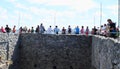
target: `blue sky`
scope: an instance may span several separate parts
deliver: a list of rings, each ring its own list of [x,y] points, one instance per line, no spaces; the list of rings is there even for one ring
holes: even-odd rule
[[[28,28],[35,27],[41,24],[42,22],[46,29],[47,28],[48,28],[51,24],[53,29],[55,25],[58,25],[59,28],[66,27],[67,29],[68,25],[69,25],[73,26],[71,27],[73,28],[78,25],[80,28],[83,24],[84,27],[89,26],[91,29],[94,25],[99,26],[100,26],[100,3],[102,3],[102,24],[107,23],[106,19],[110,18],[114,21],[112,22],[117,22],[118,24],[118,1],[116,0],[0,0],[0,26],[4,26],[4,28],[7,23],[10,27],[13,27],[15,24],[17,27],[17,28],[21,26],[27,26]]]

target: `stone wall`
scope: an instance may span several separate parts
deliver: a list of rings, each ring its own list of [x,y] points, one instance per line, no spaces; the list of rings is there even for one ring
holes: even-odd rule
[[[14,54],[18,52],[15,52],[16,48],[18,43],[17,44],[18,40],[18,36],[20,35],[10,34],[11,35],[3,34],[1,32],[0,37],[0,58],[1,56],[0,64],[0,68],[4,69],[6,68],[5,67],[7,68],[6,69],[9,68],[4,65],[6,64],[7,61],[8,63],[8,59],[10,62],[11,60],[15,60],[17,57],[18,56]],[[14,55],[14,56],[13,57],[13,55]],[[2,67],[3,67],[4,68],[2,68]]]
[[[93,36],[92,39],[93,43],[92,41],[92,65],[97,69],[120,69],[120,42],[119,42],[116,40],[110,38],[106,38],[101,36]]]
[[[83,35],[57,35],[39,34],[23,34],[19,36],[20,35],[14,34],[10,34],[9,36],[6,34],[0,34],[0,57],[2,57],[2,61],[0,61],[0,69],[120,69],[120,42],[119,42],[116,40],[110,38],[106,38],[101,36],[89,36],[87,37]],[[9,60],[13,60],[13,64],[9,66],[8,65],[7,67],[5,62]]]
[[[28,34],[24,35],[25,34],[21,35],[20,56],[20,69],[90,69],[91,67],[91,53],[92,49],[91,42],[91,38],[89,35],[89,37],[78,35],[50,35],[42,34],[44,35],[32,34]]]

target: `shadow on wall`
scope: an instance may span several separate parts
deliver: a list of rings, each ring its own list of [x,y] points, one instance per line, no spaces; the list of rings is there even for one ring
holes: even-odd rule
[[[11,63],[8,69],[19,69],[19,55],[20,47],[20,43],[21,39],[20,41],[20,35],[18,39],[18,40],[14,48],[13,54],[11,59],[12,61],[12,65]]]

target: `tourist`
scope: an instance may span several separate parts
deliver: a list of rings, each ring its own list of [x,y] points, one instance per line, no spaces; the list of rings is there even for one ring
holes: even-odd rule
[[[5,29],[8,34],[9,34],[11,30],[7,24]]]
[[[91,34],[94,35],[94,28],[92,28]]]
[[[84,26],[82,26],[81,29],[81,34],[84,34]]]
[[[98,34],[97,33],[97,30],[95,25],[93,29],[94,31],[94,35]]]
[[[54,31],[55,34],[58,34],[59,33],[59,29],[58,26],[55,26]]]
[[[107,25],[105,23],[104,26],[102,25],[101,24],[100,35],[105,36],[107,36]]]
[[[32,32],[30,31],[32,30],[28,29],[28,33]]]
[[[41,23],[39,31],[41,34],[44,33],[45,29],[42,23]]]
[[[1,30],[1,32],[4,33],[6,33],[6,31],[3,27],[2,25]]]
[[[87,37],[89,33],[89,29],[87,25],[86,29],[85,34],[86,32]]]
[[[63,27],[62,32],[62,34],[66,34],[66,30],[65,27]]]
[[[80,30],[78,25],[75,29],[75,34],[79,34]]]
[[[72,30],[69,24],[68,29],[68,34],[71,34]]]
[[[50,25],[48,29],[47,28],[47,33],[50,34],[52,34],[53,31]]]
[[[16,31],[16,26],[14,26],[12,31],[13,31],[14,34]]]
[[[22,31],[25,33],[27,33],[27,27],[25,26]]]
[[[101,30],[98,26],[97,28],[97,35],[100,35],[101,31]]]
[[[23,28],[21,26],[19,29],[19,34],[21,34],[23,30]]]
[[[34,28],[32,26],[31,31],[31,33],[34,33]]]
[[[109,31],[110,33],[110,37],[116,38],[116,24],[111,21],[113,20],[109,19],[106,21],[108,22],[110,27]]]
[[[37,33],[39,33],[39,25],[37,25],[37,27],[35,31]]]

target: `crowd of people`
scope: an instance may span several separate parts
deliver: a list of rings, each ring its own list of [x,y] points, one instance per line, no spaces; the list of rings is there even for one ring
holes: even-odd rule
[[[60,30],[58,27],[59,26],[55,26],[54,30],[53,28],[52,30],[52,26],[49,26],[48,30],[47,28],[46,30],[42,23],[40,25],[36,25],[38,26],[34,29],[34,27],[31,27],[31,29],[29,29],[25,26],[26,27],[20,27],[19,30],[19,34],[24,33],[37,33],[44,34],[42,33],[51,34],[60,34],[61,31],[61,34],[79,34],[86,35],[90,34],[95,35],[99,35],[106,36],[107,38],[107,36],[115,38],[120,35],[119,34],[118,31],[119,33],[119,27],[116,27],[116,23],[112,22],[112,20],[110,19],[107,20],[108,23],[103,25],[100,26],[102,27],[97,27],[97,29],[95,25],[93,29],[92,27],[92,31],[90,31],[88,25],[85,29],[84,26],[83,27],[82,25],[80,30],[79,26],[76,26],[73,30],[70,25],[69,25],[67,29],[64,27]],[[12,30],[7,24],[5,28],[3,28],[3,25],[0,30],[2,33],[8,33],[13,32],[11,33],[16,33],[16,26],[12,27],[14,28]]]
[[[108,23],[103,25],[101,25],[101,27],[96,28],[96,27],[95,25],[93,29],[92,27],[92,34],[106,36],[107,37],[111,37],[115,38],[119,37],[119,27],[120,26],[116,27],[116,23],[115,23],[110,19],[107,20]]]

